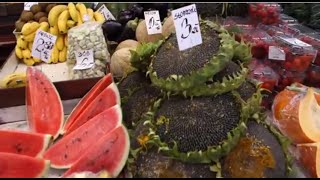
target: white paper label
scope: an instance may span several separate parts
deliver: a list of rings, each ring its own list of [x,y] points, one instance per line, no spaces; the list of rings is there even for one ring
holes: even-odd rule
[[[288,43],[294,45],[302,47],[312,47],[311,45],[304,42],[296,38],[291,38],[281,37],[281,39],[282,39]]]
[[[172,15],[174,19],[174,23],[179,49],[181,51],[185,50],[198,45],[202,44],[202,39],[200,30],[200,26],[197,12],[195,3],[191,5],[187,6],[186,6],[172,11]]]
[[[102,5],[97,11],[101,13],[102,15],[103,13],[103,17],[104,16],[106,20],[115,20],[115,18],[105,5]]]
[[[77,63],[76,64],[73,69],[76,70],[80,70],[89,69],[93,67],[95,63],[94,62],[93,49],[89,49],[91,50],[84,50],[76,51],[75,54]]]
[[[37,2],[24,2],[24,10],[29,11],[30,11],[30,8],[34,5],[39,3]]]
[[[280,60],[284,61],[285,59],[285,55],[286,55],[284,51],[284,50],[281,49],[275,46],[269,46],[268,58],[274,60]]]
[[[147,28],[147,31],[149,35],[155,34],[159,34],[162,33],[162,26],[160,18],[159,11],[155,10],[153,11],[145,11],[144,14],[146,24]]]
[[[32,55],[33,57],[41,59],[43,61],[48,63],[50,59],[52,50],[56,41],[57,37],[57,36],[51,34],[41,30],[37,30],[36,34],[32,47]]]

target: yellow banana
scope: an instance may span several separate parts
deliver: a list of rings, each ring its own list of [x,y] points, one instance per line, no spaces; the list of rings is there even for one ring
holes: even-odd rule
[[[41,59],[33,57],[32,58],[35,63],[37,63],[41,62]]]
[[[64,40],[64,44],[67,48],[68,46],[68,35],[65,35]]]
[[[77,3],[76,7],[77,9],[80,13],[80,17],[83,22],[84,15],[88,14],[87,11],[86,6],[82,3]]]
[[[4,78],[3,79],[0,84],[0,87],[7,88],[13,88],[22,87],[26,85],[26,73],[14,73],[9,75]]]
[[[51,57],[52,55],[52,63],[58,63],[59,59],[59,51],[56,46],[57,45],[55,45],[52,50]]]
[[[87,8],[87,13],[89,16],[89,21],[94,21],[94,12],[91,8]]]
[[[15,50],[15,52],[16,56],[20,59],[24,58],[23,57],[22,51],[18,45],[16,45]]]
[[[49,33],[50,31],[50,34],[57,36],[58,36],[59,32],[58,25],[54,25],[56,26],[50,27]]]
[[[105,18],[104,17],[101,13],[96,11],[95,13],[94,11],[94,17],[96,21],[100,23],[104,23],[105,22]]]
[[[59,62],[65,62],[67,58],[67,47],[64,47],[62,51],[59,52]]]
[[[68,20],[67,23],[67,27],[70,28],[74,27],[76,23],[76,22],[72,20]]]
[[[17,40],[17,43],[18,47],[19,47],[23,50],[27,48],[28,42],[27,42],[23,40],[22,39],[20,35]]]
[[[59,33],[62,34],[66,34],[68,30],[67,27],[67,20],[69,19],[70,15],[68,10],[64,10],[66,11],[63,11],[60,15],[58,19],[58,25]]]
[[[28,48],[31,52],[32,50],[33,42],[34,41],[28,43]]]
[[[27,23],[23,26],[23,27],[21,31],[22,35],[26,36],[27,35],[34,33],[40,26],[40,25],[39,23],[34,21],[35,22]]]
[[[69,4],[68,2],[68,9],[71,17],[74,22],[78,22],[78,15],[76,7],[71,1]]]
[[[31,58],[23,58],[23,61],[27,66],[31,66],[35,64],[34,60]]]
[[[40,25],[39,29],[43,31],[48,32],[49,28],[49,23],[47,22],[41,22]]]
[[[64,35],[58,35],[55,46],[56,46],[59,51],[63,50],[64,46]]]
[[[22,50],[23,59],[24,58],[31,58],[31,51],[28,49],[24,49],[26,50]]]
[[[83,18],[82,20],[81,15],[79,11],[77,11],[78,15],[78,21],[77,26],[81,25],[82,23],[83,25]]]
[[[34,41],[34,40],[36,33],[35,31],[34,33],[24,36],[25,35],[21,36],[22,40],[27,41],[25,42],[30,42]]]
[[[56,25],[57,25],[59,16],[62,12],[68,9],[68,6],[64,5],[57,5],[53,7],[50,11],[48,15],[48,21],[50,26],[52,27]]]

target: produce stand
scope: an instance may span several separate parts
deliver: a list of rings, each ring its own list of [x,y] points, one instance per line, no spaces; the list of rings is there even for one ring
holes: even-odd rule
[[[76,3],[65,3],[38,3],[31,5],[10,3],[0,6],[0,21],[5,20],[5,24],[0,24],[0,49],[6,52],[0,56],[0,160],[12,168],[0,173],[0,177],[42,177],[49,178],[72,177],[128,177],[139,178],[190,177],[283,178],[287,177],[294,178],[320,177],[318,157],[320,150],[320,134],[317,126],[320,116],[320,32],[301,24],[297,19],[282,12],[282,5],[275,3],[218,3],[210,4],[156,3],[152,4]],[[19,167],[25,162],[29,162],[31,167]],[[29,174],[28,168],[38,168]]]

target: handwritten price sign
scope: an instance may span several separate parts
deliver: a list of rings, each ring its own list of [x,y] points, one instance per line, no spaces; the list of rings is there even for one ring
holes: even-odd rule
[[[32,56],[36,58],[38,58],[45,62],[49,62],[51,55],[52,50],[56,41],[57,38],[58,37],[51,34],[41,30],[38,30],[35,37],[32,48]]]
[[[159,11],[155,10],[153,11],[145,11],[144,14],[146,24],[147,28],[147,31],[149,35],[162,33],[162,27],[160,18]]]
[[[173,15],[175,29],[178,42],[179,50],[182,51],[198,45],[202,44],[202,37],[201,35],[199,21],[195,3],[191,5],[187,6],[186,6],[172,11],[172,17]]]
[[[24,5],[24,10],[29,11],[30,11],[30,8],[34,5],[39,3],[37,2],[25,2]]]
[[[77,51],[75,52],[76,60],[77,61],[76,66],[72,69],[76,70],[80,70],[89,69],[93,67],[95,63],[94,62],[93,49],[89,49],[91,50],[83,50]]]
[[[103,13],[103,17],[104,16],[106,20],[115,20],[115,18],[105,5],[102,5],[97,11],[101,13],[102,15]]]

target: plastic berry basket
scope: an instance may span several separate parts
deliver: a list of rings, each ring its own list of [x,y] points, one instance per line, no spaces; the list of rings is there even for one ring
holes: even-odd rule
[[[279,75],[280,75],[279,82],[278,81],[278,86],[276,88],[277,91],[281,91],[288,86],[289,86],[293,83],[303,83],[306,77],[306,73],[304,72],[300,72],[290,71],[283,69]]]
[[[310,35],[302,34],[297,38],[300,40],[313,46],[313,48],[317,50],[317,54],[315,60],[314,59],[313,64],[319,65],[320,67],[320,35],[314,34],[315,35]]]

